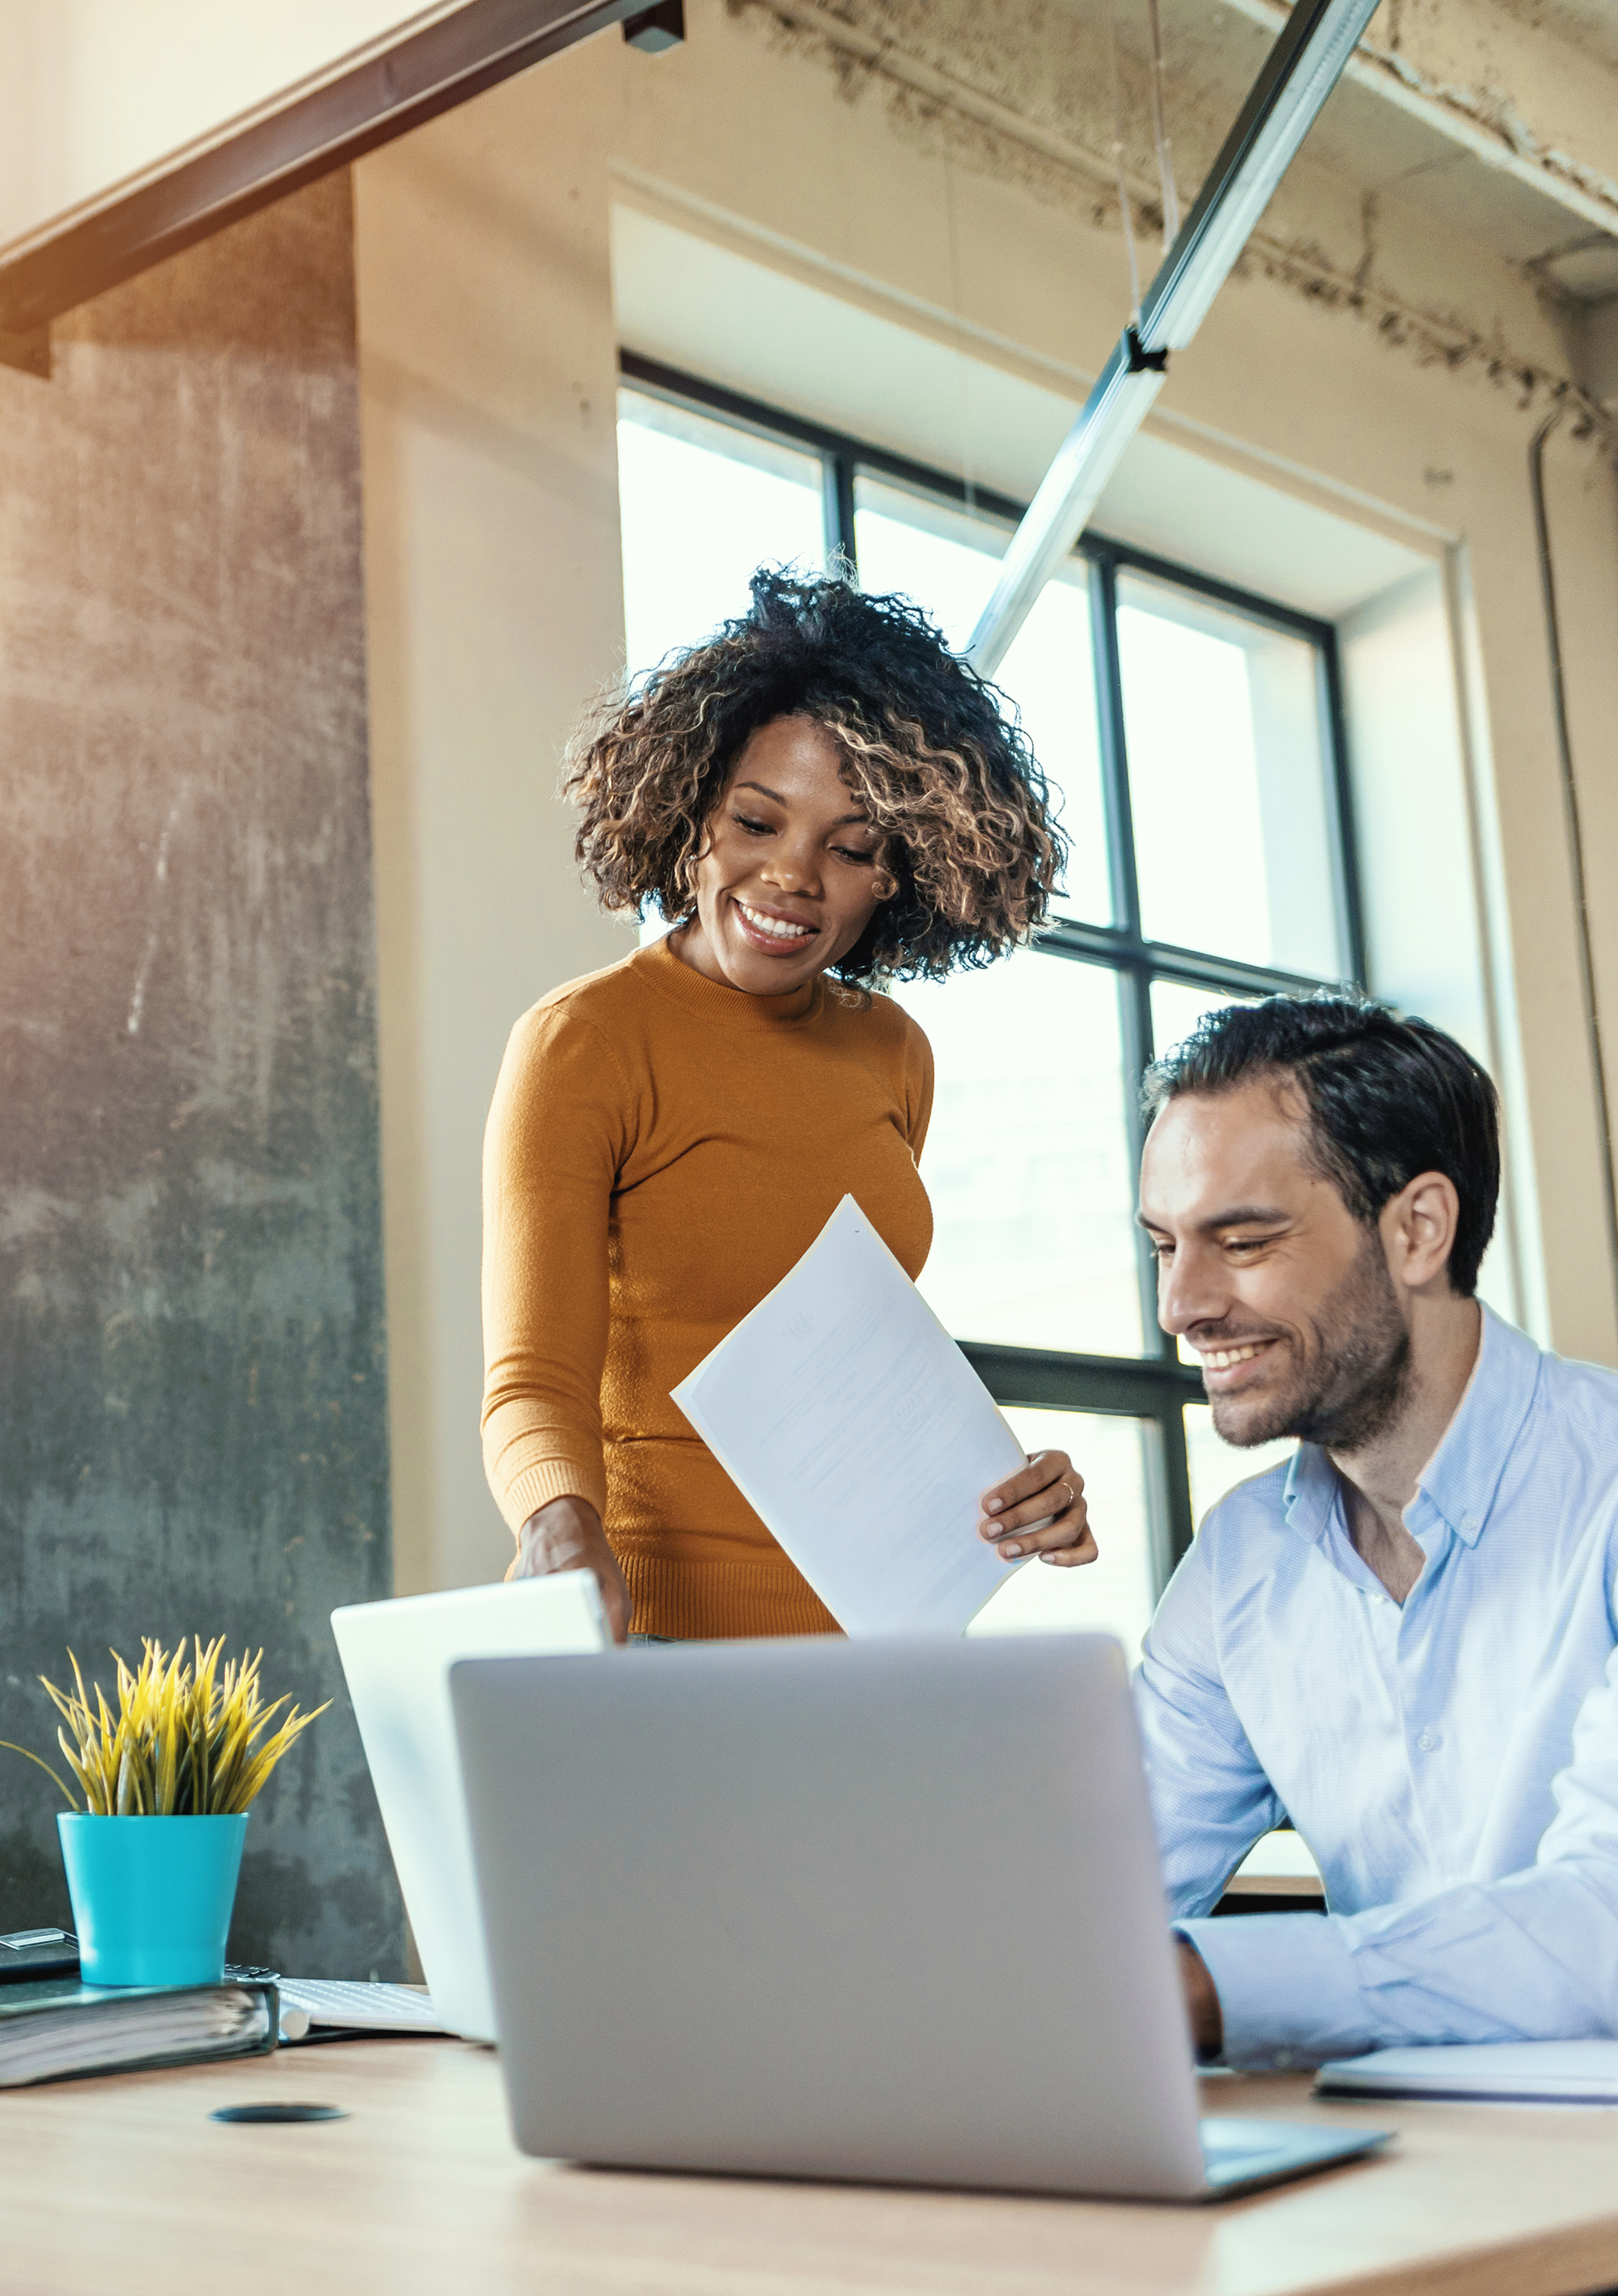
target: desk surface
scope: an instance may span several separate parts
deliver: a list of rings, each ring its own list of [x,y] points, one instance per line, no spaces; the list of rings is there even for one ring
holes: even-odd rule
[[[1398,2127],[1395,2153],[1246,2200],[1199,2209],[592,2172],[526,2161],[510,2144],[493,2054],[458,2042],[351,2042],[229,2064],[0,2092],[0,2275],[8,2296],[101,2296],[119,2285],[273,2296],[407,2296],[460,2289],[667,2296],[1284,2296],[1286,2291],[1377,2292],[1377,2296],[1568,2296],[1618,2285],[1618,2109],[1318,2106],[1302,2078],[1210,2081],[1210,2109]],[[270,2097],[341,2103],[352,2117],[316,2126],[220,2125],[207,2119],[214,2106]]]

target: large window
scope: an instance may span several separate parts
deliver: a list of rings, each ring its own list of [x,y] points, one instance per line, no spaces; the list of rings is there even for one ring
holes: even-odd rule
[[[978,1622],[983,1632],[1105,1626],[1134,1651],[1165,1579],[1211,1501],[1289,1447],[1233,1452],[1212,1431],[1199,1377],[1155,1324],[1154,1269],[1134,1219],[1141,1070],[1217,1004],[1363,977],[1334,636],[1330,627],[1096,536],[1086,536],[1026,622],[998,674],[1059,796],[1072,852],[1054,920],[1034,947],[981,973],[893,989],[932,1041],[939,1083],[923,1170],[935,1210],[935,1243],[921,1285],[1031,1449],[1061,1443],[1086,1473],[1103,1562],[1076,1573],[1034,1565],[1015,1575]],[[821,566],[840,553],[868,591],[906,593],[963,646],[985,601],[1022,506],[933,472],[626,355],[620,426],[628,645],[636,671],[745,608],[748,574],[761,562]]]

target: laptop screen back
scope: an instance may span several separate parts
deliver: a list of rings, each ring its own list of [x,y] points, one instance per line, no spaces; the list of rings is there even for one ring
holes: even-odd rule
[[[393,1859],[433,2004],[446,2026],[471,2038],[493,2040],[495,2025],[448,1688],[448,1668],[459,1659],[513,1655],[537,1657],[599,1652],[607,1643],[594,1574],[583,1570],[336,1610],[331,1619]]]
[[[513,2129],[525,2151],[602,2163],[1191,2196],[1203,2190],[1191,2059],[1123,1656],[1110,1637],[1070,1636],[924,1642],[808,1640],[672,1648],[605,1667],[499,1660],[457,1666],[452,1680]]]

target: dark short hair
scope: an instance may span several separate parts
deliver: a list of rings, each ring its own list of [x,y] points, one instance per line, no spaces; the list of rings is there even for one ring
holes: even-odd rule
[[[1439,1171],[1453,1181],[1459,1199],[1458,1222],[1449,1263],[1451,1288],[1463,1298],[1474,1295],[1480,1263],[1494,1227],[1500,1175],[1497,1093],[1487,1072],[1454,1038],[1419,1018],[1402,1018],[1384,1004],[1367,999],[1322,993],[1309,997],[1274,996],[1254,1004],[1226,1006],[1206,1015],[1194,1034],[1146,1070],[1142,1104],[1149,1120],[1182,1093],[1219,1093],[1268,1078],[1294,1082],[1306,1101],[1315,1157],[1356,1219],[1373,1226],[1385,1203],[1419,1173]]]

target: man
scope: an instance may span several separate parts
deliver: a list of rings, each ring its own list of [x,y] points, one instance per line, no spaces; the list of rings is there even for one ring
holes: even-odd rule
[[[1493,1086],[1460,1046],[1426,1024],[1347,999],[1275,999],[1220,1012],[1150,1075],[1140,1214],[1160,1263],[1160,1322],[1201,1355],[1216,1429],[1237,1447],[1296,1435],[1294,1459],[1241,1485],[1211,1511],[1153,1621],[1138,1683],[1139,1711],[1188,2004],[1200,2053],[1241,2065],[1288,2065],[1396,2045],[1618,2034],[1618,1375],[1548,1355],[1474,1299],[1476,1274],[1494,1223],[1499,1159]],[[1249,1846],[1286,1816],[1320,1863],[1330,1914],[1203,1919]]]

